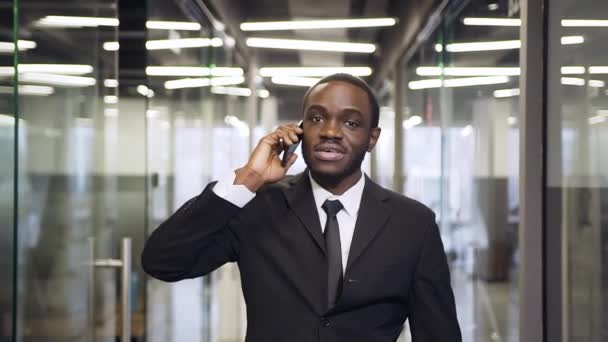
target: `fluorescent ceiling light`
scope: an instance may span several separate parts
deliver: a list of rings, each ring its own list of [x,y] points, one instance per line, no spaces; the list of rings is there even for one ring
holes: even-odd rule
[[[69,75],[82,75],[90,73],[94,70],[92,66],[88,65],[57,64],[19,64],[19,73],[47,73]],[[9,76],[14,74],[14,67],[0,67],[0,76]]]
[[[518,88],[514,88],[512,89],[505,89],[495,90],[493,93],[494,97],[499,98],[505,98],[519,96],[520,94],[520,89]]]
[[[508,124],[513,126],[517,124],[518,120],[516,117],[511,116],[510,115],[507,119]]]
[[[368,76],[372,74],[372,69],[368,67],[264,67],[259,70],[260,75],[264,77],[285,76],[295,76],[318,77],[327,76],[336,73],[344,73],[356,76]]]
[[[567,77],[562,77],[561,80],[561,84],[563,85],[584,86],[585,86],[586,82],[585,79],[581,78]],[[588,85],[591,87],[595,87],[600,88],[605,86],[605,82],[601,80],[589,80]]]
[[[592,74],[608,74],[608,66],[590,66],[589,69],[589,73]]]
[[[218,47],[223,45],[223,41],[219,38],[184,38],[180,39],[154,40],[150,40],[146,42],[146,49],[150,50],[169,49],[189,48],[206,47],[211,46]]]
[[[442,75],[451,76],[520,76],[520,67],[447,67],[443,68],[439,67],[418,67],[416,70],[417,75],[422,76],[438,76]]]
[[[54,88],[48,86],[26,85],[18,85],[18,94],[21,95],[47,96],[54,93]],[[13,94],[14,91],[13,87],[5,86],[0,86],[0,93],[7,94]]]
[[[192,88],[212,86],[234,85],[244,83],[245,80],[243,76],[231,76],[227,77],[207,78],[188,78],[176,80],[167,81],[164,85],[166,89],[173,89]]]
[[[91,77],[72,76],[55,74],[45,73],[25,73],[20,76],[20,81],[26,82],[47,84],[60,86],[73,87],[79,87],[92,86],[96,84],[96,79]]]
[[[248,88],[238,87],[233,87],[215,86],[211,88],[211,92],[215,94],[231,95],[236,96],[244,96],[246,97],[251,96],[252,91]],[[257,96],[261,98],[268,98],[269,94],[268,90],[264,89],[260,89],[256,91]]]
[[[487,77],[480,77],[460,78],[448,79],[443,81],[443,85],[446,87],[462,87],[469,86],[486,85],[506,83],[510,81],[509,77],[503,76],[491,76]]]
[[[506,40],[504,41],[471,42],[446,44],[446,50],[449,52],[466,52],[489,51],[516,49],[521,49],[521,40]],[[561,39],[561,45],[567,45],[580,44],[584,43],[584,36],[563,36]],[[442,52],[444,47],[440,44],[436,44],[434,49],[438,52]]]
[[[139,94],[146,97],[151,98],[155,96],[155,94],[153,90],[149,88],[145,85],[138,85],[136,89]]]
[[[271,78],[271,82],[275,84],[283,85],[300,86],[308,87],[312,86],[317,83],[321,79],[317,78],[304,77],[292,76],[275,76]]]
[[[103,49],[106,51],[118,51],[120,46],[119,43],[120,42],[104,42],[103,45]]]
[[[197,31],[201,30],[201,25],[196,22],[172,21],[164,21],[148,20],[146,23],[146,29],[169,30],[180,30]]]
[[[246,41],[247,46],[251,47],[298,50],[323,51],[343,52],[362,53],[373,53],[376,48],[374,44],[358,43],[338,42],[307,40],[280,39],[268,38],[248,38]]]
[[[561,84],[564,85],[584,86],[585,84],[585,80],[582,78],[562,77],[561,80]]]
[[[581,66],[565,66],[561,67],[561,74],[567,75],[584,74],[586,70],[585,67]]]
[[[94,69],[91,65],[64,64],[63,64],[19,64],[18,67],[20,73],[26,73],[30,72],[35,73],[47,73],[69,75],[82,75],[92,73]]]
[[[488,77],[481,77],[459,78],[449,79],[445,80],[435,79],[421,80],[409,82],[408,86],[411,89],[417,89],[438,88],[442,86],[447,87],[463,87],[467,86],[488,85],[497,84],[508,83],[510,79],[506,76],[490,76]]]
[[[521,26],[521,20],[514,18],[482,18],[468,17],[463,20],[464,25],[471,26]]]
[[[561,44],[564,45],[570,45],[581,44],[585,41],[583,36],[562,36],[561,39]]]
[[[408,83],[408,87],[413,90],[422,89],[434,88],[438,88],[442,86],[443,82],[439,79],[424,79],[426,80],[422,80],[412,81]]]
[[[605,122],[606,121],[606,117],[602,116],[594,116],[589,118],[588,121],[590,125],[593,125]]]
[[[37,46],[36,42],[27,40],[18,40],[17,46],[19,51],[25,51],[27,50],[36,48]],[[15,44],[12,42],[0,42],[0,53],[13,53],[15,49]]]
[[[115,79],[108,79],[104,80],[104,86],[108,88],[114,88],[118,87],[118,81]]]
[[[107,104],[114,104],[118,103],[118,97],[114,95],[106,95],[108,96],[104,96],[104,103]]]
[[[146,74],[149,76],[180,76],[193,77],[216,76],[239,76],[243,75],[243,69],[236,67],[213,67],[215,68],[204,67],[171,66],[170,66],[151,66],[146,68]]]
[[[67,16],[60,16],[50,15],[38,20],[35,24],[36,26],[45,27],[69,27],[74,28],[87,27],[110,26],[115,27],[119,26],[119,21],[117,18],[103,17],[89,17]]]
[[[458,43],[447,44],[446,48],[448,52],[462,52],[485,51],[503,50],[514,49],[519,49],[521,46],[521,40],[507,40],[505,41],[494,41],[480,42]],[[438,52],[442,52],[444,47],[440,44],[436,44],[434,49]]]
[[[588,84],[590,87],[595,87],[600,88],[605,86],[605,82],[601,80],[590,80],[589,79]]]
[[[377,27],[392,26],[396,24],[396,20],[392,18],[370,18],[366,19],[346,19],[324,20],[306,20],[284,21],[258,22],[247,22],[240,25],[241,30],[246,31],[260,31],[283,30],[299,30],[322,29],[345,28]]]
[[[402,123],[404,129],[409,129],[414,127],[422,123],[423,122],[422,117],[418,116],[419,115],[415,115],[403,121],[403,125]]]
[[[560,24],[564,27],[608,27],[608,20],[595,20],[575,19],[563,19]]]

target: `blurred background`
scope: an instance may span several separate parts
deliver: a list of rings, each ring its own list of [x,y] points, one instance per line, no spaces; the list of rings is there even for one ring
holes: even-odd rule
[[[381,105],[381,137],[375,151],[364,160],[364,171],[381,185],[425,203],[435,211],[450,264],[463,341],[529,341],[522,319],[531,305],[519,300],[531,281],[538,282],[543,341],[599,342],[608,340],[608,153],[608,49],[608,2],[589,0],[547,0],[534,17],[520,15],[536,5],[530,0],[336,0],[332,1],[248,0],[0,0],[0,341],[146,341],[243,342],[247,324],[237,265],[227,264],[207,277],[170,284],[146,277],[138,261],[146,237],[185,201],[201,192],[205,185],[243,165],[258,139],[282,123],[299,121],[304,91],[323,76],[341,71],[362,77],[376,89]],[[530,215],[542,224],[524,226],[520,195],[537,193],[540,203]],[[529,242],[542,259],[521,252],[527,235],[536,231],[542,239]],[[522,183],[520,174],[542,167],[540,181]],[[542,110],[520,113],[525,100],[537,103]],[[519,86],[524,78],[538,80],[538,90]],[[543,69],[525,68],[522,56],[541,65]],[[290,173],[300,173],[305,167],[301,157]],[[541,272],[521,271],[534,263],[542,265]],[[544,143],[537,146],[521,145],[537,138]],[[399,341],[410,341],[407,325]],[[539,154],[534,164],[525,156]],[[534,119],[539,126],[524,125]]]

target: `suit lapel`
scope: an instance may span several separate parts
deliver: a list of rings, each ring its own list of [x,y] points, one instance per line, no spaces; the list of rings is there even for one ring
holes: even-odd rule
[[[385,202],[390,196],[391,193],[381,187],[366,176],[366,181],[356,222],[353,238],[350,249],[347,264],[346,273],[349,269],[375,237],[388,219],[390,214],[390,209]]]
[[[310,181],[308,174],[308,169],[299,175],[290,180],[291,186],[285,191],[285,195],[290,206],[303,224],[323,254],[325,254],[325,244],[321,229],[319,216],[315,204],[314,196],[312,192]]]

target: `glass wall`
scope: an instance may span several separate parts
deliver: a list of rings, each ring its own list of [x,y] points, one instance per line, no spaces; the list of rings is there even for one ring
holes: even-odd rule
[[[13,78],[14,74],[14,56],[13,5],[13,1],[0,1],[0,160],[3,160],[0,164],[0,269],[4,270],[0,280],[0,341],[9,341],[12,334],[13,319],[12,318],[13,302],[14,238],[15,181],[15,153],[16,140],[15,119],[16,115]]]
[[[174,22],[170,26],[148,25],[147,34],[148,43],[171,40],[176,44],[193,40],[197,42],[190,47],[161,46],[148,51],[146,70],[149,92],[147,110],[148,163],[147,172],[150,176],[148,235],[185,202],[200,193],[208,183],[232,172],[246,162],[249,154],[249,134],[258,136],[261,129],[248,126],[249,95],[257,93],[247,89],[246,76],[232,38],[222,31],[221,25],[209,18],[202,18],[201,24],[185,14],[173,1],[147,0],[148,23]],[[149,278],[147,286],[147,336],[148,341],[195,341],[244,340],[246,320],[237,265],[228,264],[206,277],[170,284]],[[257,118],[257,107],[253,113]]]
[[[118,230],[119,178],[112,170],[111,160],[117,147],[111,143],[117,126],[106,120],[106,104],[117,104],[116,90],[104,87],[104,79],[116,79],[116,53],[102,50],[103,42],[117,38],[117,2],[113,0],[72,2],[64,1],[43,2],[23,0],[19,2],[19,40],[27,41],[30,48],[19,51],[19,88],[30,89],[29,93],[19,92],[19,116],[23,123],[19,146],[19,196],[17,280],[18,286],[16,318],[18,323],[17,339],[55,341],[96,339],[110,341],[120,335],[116,313],[120,311],[121,284],[118,272],[113,269],[94,270],[93,261],[102,258],[120,258],[120,238],[130,235]]]
[[[454,292],[464,341],[518,341],[518,267],[517,236],[519,201],[518,160],[519,46],[519,25],[497,26],[482,18],[518,19],[518,12],[506,1],[469,1],[464,6],[448,8],[434,33],[426,37],[406,66],[407,82],[404,150],[405,194],[422,201],[437,213],[443,240],[451,263]]]
[[[547,182],[546,186],[547,210],[547,234],[551,241],[561,241],[561,279],[548,280],[561,284],[561,328],[561,341],[583,341],[596,342],[608,340],[608,158],[605,149],[608,145],[608,94],[606,84],[608,80],[608,50],[604,43],[608,35],[608,4],[604,1],[582,0],[551,0],[548,9],[547,110]]]

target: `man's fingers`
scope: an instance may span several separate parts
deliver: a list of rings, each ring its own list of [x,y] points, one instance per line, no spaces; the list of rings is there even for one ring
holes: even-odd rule
[[[289,158],[285,167],[287,171],[294,163],[295,163],[298,157],[298,155],[294,153],[292,154],[291,154]]]

